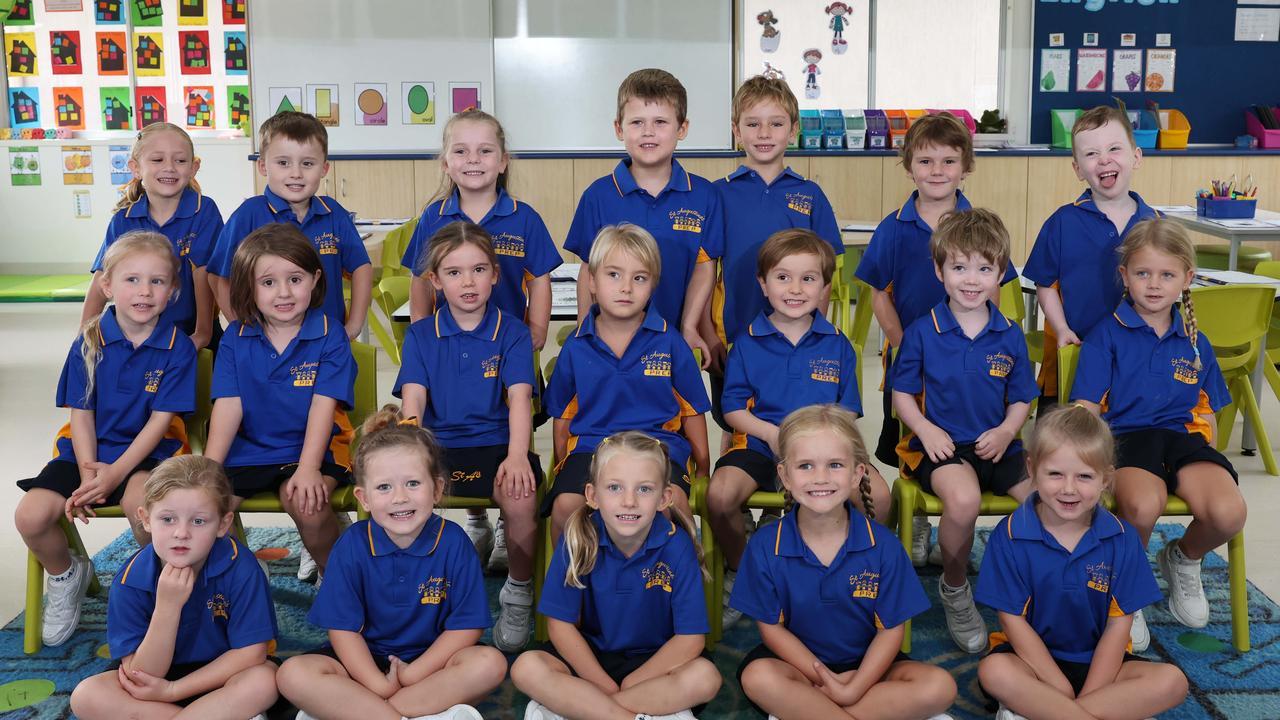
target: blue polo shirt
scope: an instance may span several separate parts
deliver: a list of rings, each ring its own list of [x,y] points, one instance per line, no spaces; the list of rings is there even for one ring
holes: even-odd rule
[[[580,198],[564,247],[587,263],[596,236],[604,226],[627,222],[644,227],[655,239],[661,255],[661,275],[651,300],[662,316],[679,325],[682,321],[685,295],[697,263],[719,258],[723,252],[725,230],[720,195],[708,180],[686,172],[679,162],[673,159],[670,181],[656,198],[638,185],[630,172],[630,158],[619,163],[612,173],[593,182]]]
[[[233,322],[223,336],[216,359],[212,381],[211,398],[240,397],[243,416],[224,465],[228,467],[297,463],[301,455],[313,396],[317,394],[339,401],[331,433],[332,440],[324,459],[344,466],[349,464],[348,450],[352,431],[343,408],[352,408],[357,369],[344,329],[317,308],[309,310],[297,335],[282,353],[278,353],[259,326]]]
[[[440,305],[436,313],[411,325],[405,337],[400,371],[392,392],[401,398],[404,384],[422,385],[428,392],[428,402],[420,424],[432,430],[439,442],[448,448],[504,445],[509,442],[509,411],[506,402],[508,388],[523,384],[533,386],[533,359],[530,333],[522,323],[490,302],[480,323],[473,331],[463,331],[453,318],[448,304]]]
[[[589,516],[595,526],[599,543],[594,568],[580,579],[585,588],[579,589],[567,584],[568,555],[563,537],[552,558],[537,610],[545,616],[578,626],[584,638],[600,651],[635,655],[654,653],[675,635],[704,635],[710,631],[702,583],[702,574],[692,539],[660,513],[656,514],[642,547],[628,558],[613,543],[597,510]]]
[[[744,552],[729,604],[761,623],[783,625],[825,664],[858,663],[879,630],[896,627],[931,607],[901,542],[885,527],[859,513],[851,503],[846,503],[850,525],[845,543],[829,566],[823,564],[805,543],[797,523],[797,513],[789,513],[766,531],[753,533]]]
[[[277,636],[277,625],[268,581],[251,550],[230,536],[217,538],[196,578],[190,596],[182,607],[171,664],[207,663],[232,650],[274,640]],[[107,637],[111,658],[119,660],[136,652],[145,638],[155,608],[158,579],[164,563],[155,553],[152,545],[146,545],[119,569],[111,586],[107,611]]]
[[[788,167],[770,183],[765,183],[758,173],[741,165],[737,170],[713,183],[721,196],[725,220],[725,238],[720,281],[723,287],[724,304],[720,320],[726,339],[733,340],[746,330],[753,318],[769,307],[757,280],[757,260],[760,248],[768,237],[778,231],[794,228],[809,229],[831,244],[837,256],[845,251],[833,207],[819,186]]]
[[[408,663],[423,653],[446,631],[484,629],[492,626],[479,558],[462,528],[434,512],[409,547],[401,549],[388,537],[384,529],[371,520],[357,522],[339,537],[329,555],[324,581],[307,616],[308,621],[324,629],[361,633],[374,655],[394,655]]]
[[[340,324],[346,321],[346,306],[343,294],[343,276],[371,262],[349,213],[335,199],[318,195],[312,197],[310,208],[303,220],[299,221],[288,203],[280,198],[268,187],[262,195],[247,199],[232,215],[219,238],[208,264],[208,272],[226,279],[230,277],[235,250],[252,231],[264,225],[274,223],[291,223],[299,227],[312,242],[319,254],[326,280],[326,293],[323,307],[326,314]]]
[[[1009,404],[1035,401],[1039,393],[1032,364],[1028,358],[1025,338],[1020,327],[1009,321],[989,300],[987,304],[990,315],[987,326],[973,340],[967,337],[944,300],[907,329],[893,363],[893,390],[923,397],[923,412],[929,421],[946,431],[955,444],[974,443],[981,434],[1004,422]],[[1022,446],[1016,438],[1010,444],[1006,454],[1012,454]],[[911,448],[921,449],[918,439],[913,437]]]
[[[666,442],[671,460],[684,468],[691,452],[689,441],[678,431],[683,417],[704,414],[710,407],[699,366],[683,337],[664,320],[652,304],[622,357],[618,358],[594,330],[599,307],[593,306],[585,319],[563,345],[543,399],[549,416],[569,421],[570,437],[568,447],[570,453],[591,453],[602,440],[622,430],[639,430]]]
[[[156,224],[149,215],[149,202],[145,192],[137,201],[115,213],[108,226],[103,243],[91,267],[91,273],[101,270],[106,250],[121,236],[128,232],[142,230],[161,233],[169,239],[180,262],[180,283],[176,297],[172,298],[162,317],[172,322],[188,334],[194,332],[196,316],[195,290],[193,276],[193,269],[206,266],[223,227],[222,216],[213,200],[188,187],[183,192],[173,216],[162,225]]]
[[[1172,324],[1163,337],[1157,337],[1154,331],[1139,315],[1126,299],[1087,336],[1082,346],[1071,398],[1101,404],[1104,417],[1115,434],[1155,428],[1203,434],[1208,441],[1214,430],[1202,422],[1198,415],[1211,415],[1232,402],[1210,342],[1203,332],[1198,333],[1196,346],[1199,350],[1202,368],[1197,371],[1194,366],[1195,354],[1177,305],[1171,308]]]
[[[93,392],[86,398],[88,379],[81,351],[82,336],[72,344],[63,368],[56,394],[56,406],[93,411],[97,443],[97,461],[107,463],[115,462],[126,451],[155,412],[171,412],[179,415],[194,412],[196,405],[196,352],[191,342],[170,322],[161,319],[147,340],[135,348],[125,336],[118,323],[114,305],[103,313],[97,332],[101,355],[95,370]],[[183,449],[186,439],[181,417],[175,417],[166,435],[147,456],[159,460],[173,456]],[[57,436],[54,459],[76,463],[69,423]]]
[[[1001,612],[1024,617],[1044,642],[1051,655],[1060,660],[1089,664],[1110,617],[1130,614],[1162,599],[1137,530],[1099,505],[1094,512],[1091,525],[1070,553],[1044,528],[1037,514],[1038,493],[1032,493],[1013,514],[1001,520],[990,533],[976,586],[975,600]]]
[[[938,279],[929,246],[933,230],[920,216],[915,206],[919,192],[914,190],[904,205],[897,211],[887,216],[877,227],[856,271],[856,276],[876,289],[891,293],[894,306],[904,330],[936,305],[948,299],[942,282]],[[972,209],[962,192],[956,191],[956,212]],[[1011,261],[1007,266],[1001,285],[1017,278],[1017,272]]]
[[[1160,215],[1135,192],[1128,193],[1137,202],[1137,209],[1122,232],[1117,232],[1115,225],[1094,203],[1091,190],[1086,190],[1077,200],[1056,210],[1043,225],[1022,271],[1023,275],[1042,288],[1058,285],[1067,325],[1082,339],[1121,302],[1123,286],[1118,273],[1119,257],[1117,251],[1125,236],[1136,223]]]
[[[499,279],[491,297],[498,307],[516,318],[525,319],[528,301],[527,284],[529,280],[545,275],[561,265],[561,257],[540,215],[528,204],[518,202],[499,188],[495,204],[478,223],[493,237],[493,248],[498,257]],[[448,198],[434,202],[424,210],[403,255],[402,265],[417,275],[426,275],[419,263],[425,263],[431,239],[440,229],[454,222],[474,222],[461,209],[459,194],[456,190]]]
[[[722,406],[725,413],[746,409],[762,420],[778,426],[791,411],[812,404],[837,403],[861,416],[862,409],[857,380],[857,356],[849,340],[819,313],[813,313],[813,325],[795,346],[774,326],[765,312],[761,312],[731,347],[726,366]],[[754,436],[735,433],[734,444],[773,457],[768,444]]]

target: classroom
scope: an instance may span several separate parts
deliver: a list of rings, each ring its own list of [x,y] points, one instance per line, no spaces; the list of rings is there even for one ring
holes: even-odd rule
[[[1280,525],[1280,473],[1269,432],[1280,422],[1280,73],[1280,1],[1266,0],[0,0],[0,142],[10,181],[0,180],[0,452],[13,482],[1,482],[0,637],[0,717],[383,718],[955,718],[1280,718]]]

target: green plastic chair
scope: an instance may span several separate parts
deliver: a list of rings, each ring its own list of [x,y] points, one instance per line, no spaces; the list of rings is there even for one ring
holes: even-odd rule
[[[411,278],[406,275],[384,276],[378,283],[373,294],[373,300],[368,313],[368,324],[372,333],[382,348],[396,365],[401,364],[401,353],[405,335],[410,323],[395,321],[394,314],[410,297]],[[380,310],[391,329],[384,325],[374,310]]]
[[[1280,304],[1273,304],[1269,327],[1265,345],[1266,361],[1263,366],[1264,376],[1276,397],[1280,400],[1280,371],[1277,371],[1277,363],[1280,363]],[[1280,261],[1265,261],[1259,263],[1253,271],[1255,274],[1273,278],[1280,280]]]
[[[402,265],[402,258],[419,220],[414,218],[408,222],[388,232],[383,240],[378,276],[376,281],[390,277],[412,276],[412,268],[407,268]]]
[[[1227,270],[1229,262],[1229,244],[1195,244],[1197,266],[1204,269]],[[1256,267],[1259,263],[1272,260],[1272,253],[1261,247],[1242,245],[1238,247],[1237,258],[1237,270],[1245,272],[1256,272]]]
[[[208,425],[212,407],[211,388],[213,361],[213,353],[210,349],[206,348],[199,351],[197,361],[197,386],[196,409],[186,424],[189,445],[192,453],[202,454],[207,439]]]

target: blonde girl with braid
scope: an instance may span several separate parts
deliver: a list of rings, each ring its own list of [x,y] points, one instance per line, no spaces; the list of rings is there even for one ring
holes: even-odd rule
[[[115,303],[87,320],[69,352],[56,393],[57,406],[70,408],[70,422],[56,434],[54,457],[36,477],[17,482],[26,493],[15,510],[15,525],[30,550],[50,574],[42,628],[43,642],[52,647],[66,642],[79,624],[80,604],[94,572],[89,559],[72,554],[58,521],[64,517],[87,522],[97,505],[122,505],[140,546],[151,540],[136,512],[143,502],[142,488],[151,470],[164,459],[188,451],[182,415],[196,410],[196,351],[173,322],[164,318],[163,310],[179,288],[178,260],[164,234],[140,231],[126,234],[108,248],[95,283],[105,298]]]
[[[900,650],[906,621],[929,608],[929,602],[904,549],[892,532],[873,520],[872,486],[868,476],[869,457],[857,428],[855,414],[839,405],[813,405],[794,411],[780,424],[778,473],[796,508],[782,519],[750,537],[729,604],[757,621],[763,643],[750,651],[739,666],[738,678],[744,693],[759,710],[777,718],[891,717],[907,719],[944,718],[957,693],[955,682],[944,669],[912,660]],[[855,491],[860,495],[865,515],[851,501]]]
[[[179,264],[182,292],[174,296],[163,316],[190,337],[197,350],[209,346],[215,348],[222,331],[215,319],[213,294],[205,269],[223,225],[221,213],[211,198],[204,196],[195,177],[200,166],[191,138],[181,127],[165,122],[156,122],[139,131],[128,161],[128,168],[133,177],[123,189],[121,200],[115,207],[102,244],[90,271],[101,276],[106,251],[124,234],[136,230],[154,231],[166,237]],[[98,283],[93,283],[87,293],[81,322],[100,314],[107,301]]]
[[[585,490],[586,503],[569,517],[560,543],[552,559],[538,609],[547,619],[551,644],[520,655],[510,671],[516,687],[531,697],[524,720],[668,718],[692,720],[699,708],[714,697],[722,682],[718,671],[702,650],[709,628],[702,583],[706,574],[691,520],[674,506],[667,448],[661,441],[638,431],[625,431],[606,438],[595,449]],[[663,510],[670,510],[675,522],[668,520]]]
[[[1158,554],[1158,566],[1169,587],[1169,610],[1187,627],[1205,627],[1210,616],[1200,577],[1202,557],[1243,529],[1247,505],[1238,488],[1238,475],[1229,461],[1215,449],[1215,412],[1232,402],[1209,340],[1197,328],[1190,287],[1195,271],[1195,252],[1185,230],[1170,220],[1152,219],[1133,226],[1120,248],[1120,275],[1127,293],[1113,314],[1086,336],[1071,396],[1102,415],[1118,439],[1115,491],[1118,515],[1135,526],[1145,546],[1170,494],[1175,493],[1185,501],[1194,517],[1181,539],[1168,543]],[[1146,647],[1150,637],[1140,613],[1136,614],[1132,636],[1136,652]]]

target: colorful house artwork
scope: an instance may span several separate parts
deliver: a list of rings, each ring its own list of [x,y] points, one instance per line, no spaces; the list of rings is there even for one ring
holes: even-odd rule
[[[131,110],[122,100],[116,97],[104,97],[103,102],[103,112],[104,128],[109,130],[124,129],[130,129],[129,115]]]
[[[54,74],[80,74],[82,70],[80,50],[79,33],[75,31],[55,31],[50,34],[51,55]]]
[[[210,51],[207,32],[198,31],[180,32],[181,42],[180,40],[182,72],[188,74],[209,74],[211,70]]]
[[[233,127],[240,127],[242,123],[248,120],[250,111],[250,100],[247,87],[240,86],[228,89],[228,109],[230,124]]]
[[[38,105],[35,99],[24,90],[16,90],[11,96],[11,107],[15,124],[34,123],[38,122]]]
[[[161,0],[133,0],[136,14],[135,17],[142,22],[155,22],[162,18],[163,14],[163,10]]]
[[[246,12],[246,0],[222,0],[223,20],[224,24],[245,24]]]
[[[99,66],[99,74],[121,74],[125,73],[126,52],[116,39],[107,35],[99,35],[99,46],[97,51]]]
[[[83,110],[81,102],[69,94],[56,93],[56,123],[59,127],[72,128],[83,128]]]
[[[179,0],[178,7],[178,12],[179,18],[195,18],[202,19],[206,17],[205,6],[205,0]]]
[[[12,39],[9,55],[9,73],[19,75],[31,75],[35,73],[36,67],[36,57],[33,49],[24,39]]]
[[[214,127],[213,112],[214,114],[212,88],[205,87],[187,88],[186,109],[186,123],[189,128],[210,128]]]
[[[241,33],[228,33],[226,37],[225,53],[226,57],[226,71],[242,74],[247,72],[247,45]]]
[[[18,0],[14,3],[5,23],[12,25],[31,24],[35,21],[32,8],[32,0]]]
[[[95,9],[96,22],[100,24],[108,24],[123,23],[123,18],[121,0],[98,0],[94,3]]]
[[[158,70],[162,68],[163,52],[160,46],[152,36],[139,33],[135,50],[136,66],[139,71],[148,70]]]
[[[156,88],[138,88],[137,112],[139,129],[153,123],[166,121],[166,109],[162,93]]]

